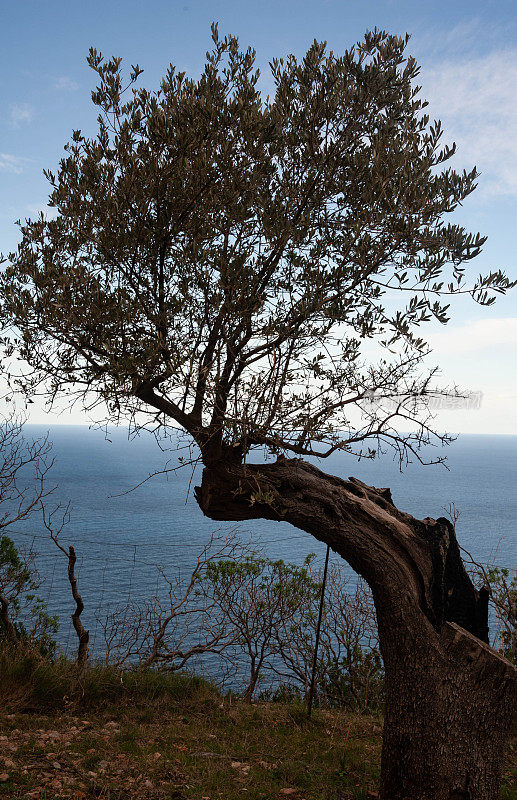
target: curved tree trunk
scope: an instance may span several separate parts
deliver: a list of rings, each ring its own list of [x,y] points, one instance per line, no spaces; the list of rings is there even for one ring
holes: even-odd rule
[[[76,608],[71,618],[78,640],[78,648],[76,664],[80,673],[84,670],[88,659],[89,641],[89,631],[85,630],[80,617],[84,609],[84,604],[77,587],[77,580],[75,574],[75,564],[77,559],[74,547],[70,544],[68,556],[69,561],[68,568],[68,576],[72,591],[73,598],[76,603]]]
[[[445,518],[419,520],[394,507],[389,489],[373,489],[354,479],[347,481],[326,474],[306,462],[280,458],[275,464],[243,465],[230,460],[204,468],[201,488],[196,486],[196,498],[205,515],[217,520],[240,520],[262,518],[287,521],[333,547],[367,582],[372,590],[378,617],[380,643],[386,674],[386,700],[381,773],[381,800],[496,800],[499,796],[501,766],[516,700],[517,669],[488,646],[488,595],[474,588],[464,568],[452,525]]]
[[[435,639],[425,630],[422,635],[409,635],[401,648],[400,641],[393,641],[388,622],[388,631],[384,630],[382,637],[386,671],[386,697],[381,774],[381,797],[410,800],[452,799],[493,800],[499,799],[501,772],[507,736],[511,725],[515,691],[508,662],[485,644],[453,623],[445,623],[440,636]]]

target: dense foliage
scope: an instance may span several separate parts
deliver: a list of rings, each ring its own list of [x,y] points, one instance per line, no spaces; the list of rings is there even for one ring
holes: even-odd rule
[[[445,167],[455,148],[441,145],[441,123],[430,121],[415,81],[420,68],[406,53],[407,39],[374,30],[339,57],[316,40],[300,62],[293,56],[271,62],[274,97],[261,98],[254,50],[240,51],[236,37],[219,38],[216,24],[212,26],[213,48],[198,81],[170,67],[157,92],[133,87],[142,70],[136,65],[124,85],[120,57],[106,60],[92,48],[88,61],[100,80],[91,98],[100,111],[96,137],[75,130],[56,173],[47,171],[56,218],[24,221],[18,250],[8,256],[0,287],[1,313],[7,355],[18,353],[31,367],[22,378],[8,361],[12,387],[34,392],[78,394],[97,415],[117,419],[141,412],[136,421],[182,426],[201,447],[205,461],[217,459],[229,444],[244,452],[255,446],[301,454],[342,450],[372,455],[377,443],[391,443],[403,454],[432,435],[425,397],[437,390],[430,371],[421,367],[426,346],[417,329],[431,319],[447,322],[446,296],[468,291],[477,302],[487,304],[512,285],[500,270],[469,283],[465,267],[479,252],[485,239],[447,220],[475,187],[476,170],[460,173]],[[371,338],[381,346],[379,362],[367,363],[362,345]]]

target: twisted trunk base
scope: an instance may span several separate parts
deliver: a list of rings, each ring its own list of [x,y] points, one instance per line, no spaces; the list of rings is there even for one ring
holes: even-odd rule
[[[351,478],[348,482],[324,473],[304,461],[280,459],[274,464],[244,465],[228,461],[205,468],[201,487],[196,487],[196,498],[205,515],[217,520],[241,520],[256,518],[287,521],[333,547],[370,584],[376,605],[381,649],[386,673],[386,696],[381,773],[381,800],[497,800],[506,741],[516,704],[517,669],[488,646],[488,594],[475,589],[465,571],[452,525],[444,518],[419,520],[395,508],[389,489],[376,489]]]
[[[406,642],[393,637],[390,624],[382,620],[382,612],[379,616],[382,630],[381,641],[386,673],[385,692],[386,696],[381,767],[381,798],[393,800],[495,800],[499,798],[502,766],[515,703],[515,680],[507,661],[478,639],[453,623],[445,623],[439,638],[430,632],[408,629]]]

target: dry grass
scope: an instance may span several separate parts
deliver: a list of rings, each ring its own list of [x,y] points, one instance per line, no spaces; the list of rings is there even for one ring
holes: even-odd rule
[[[46,715],[22,713],[1,717],[0,724],[3,730],[1,768],[10,778],[0,785],[0,797],[19,798],[104,798],[114,800],[128,797],[153,799],[248,798],[344,798],[373,796],[377,781],[380,745],[378,721],[359,717],[345,718],[343,714],[317,712],[311,724],[305,721],[302,710],[281,705],[247,706],[239,701],[229,706],[227,702],[216,708],[178,709],[156,714],[149,707],[109,708],[100,713]],[[342,747],[350,723],[350,731],[346,753]]]
[[[246,798],[253,800],[272,800],[289,797],[299,800],[339,800],[377,797],[382,719],[317,708],[308,722],[302,705],[274,703],[247,704],[220,696],[207,682],[182,675],[165,675],[154,672],[124,674],[100,668],[90,669],[78,684],[70,664],[43,665],[19,663],[8,669],[0,658],[0,800],[53,800],[57,798],[120,800],[130,797],[139,800],[206,800]],[[515,738],[508,754],[503,798],[517,800],[517,793],[511,788],[517,764]]]

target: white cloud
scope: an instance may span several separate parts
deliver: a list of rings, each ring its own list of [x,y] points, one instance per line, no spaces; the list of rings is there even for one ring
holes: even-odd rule
[[[34,109],[26,103],[21,103],[11,105],[10,116],[12,126],[17,128],[22,124],[27,124],[31,122],[34,117]]]
[[[491,348],[503,348],[510,347],[514,349],[517,347],[517,317],[493,318],[481,320],[475,320],[459,327],[447,327],[445,330],[429,334],[426,338],[434,353],[443,353],[447,356],[472,352],[477,352]]]
[[[429,27],[427,19],[420,29],[416,28],[415,33],[411,35],[410,49],[415,50],[414,45],[419,51],[424,51],[426,55],[436,61],[454,58],[472,56],[478,56],[482,47],[487,51],[496,49],[507,36],[507,31],[504,27],[493,22],[488,29],[481,17],[474,16],[469,18],[465,18],[453,27],[445,25],[437,17],[435,27]]]
[[[517,392],[510,390],[506,387],[502,387],[500,392],[495,386],[491,391],[484,390],[480,409],[462,409],[447,411],[439,411],[436,416],[435,428],[457,433],[517,435]]]
[[[432,349],[427,365],[439,364],[440,373],[436,380],[436,386],[447,387],[457,386],[462,390],[483,393],[480,407],[437,410],[435,428],[448,431],[470,433],[517,434],[517,375],[515,371],[515,352],[517,348],[517,317],[476,319],[459,326],[448,326],[425,336]]]
[[[449,57],[430,69],[423,69],[419,79],[423,86],[422,95],[430,101],[428,111],[431,117],[440,118],[443,123],[447,142],[456,141],[458,149],[454,165],[469,168],[475,165],[482,174],[479,183],[479,192],[486,194],[517,194],[517,49],[507,49],[489,53],[480,57],[464,55],[461,59]]]
[[[26,160],[26,159],[19,157],[6,153],[0,153],[0,169],[5,171],[17,174],[21,173],[23,170],[23,166]]]
[[[62,76],[56,80],[54,84],[54,88],[59,91],[66,91],[64,92],[76,91],[79,87],[78,83],[66,76]]]

